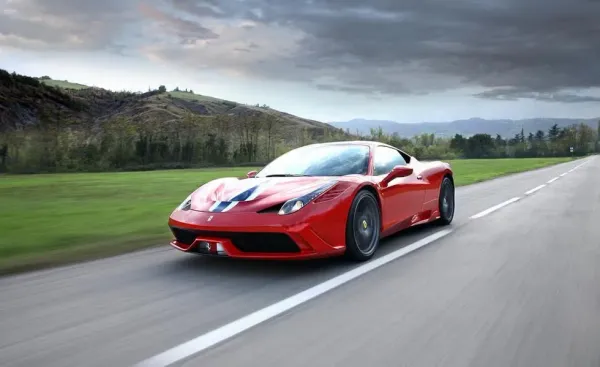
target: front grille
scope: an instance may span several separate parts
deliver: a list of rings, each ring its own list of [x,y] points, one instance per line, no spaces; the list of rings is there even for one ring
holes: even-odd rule
[[[268,253],[296,253],[301,251],[296,243],[287,235],[283,233],[255,232],[228,232],[206,231],[184,229],[171,227],[171,230],[178,242],[189,245],[192,244],[197,237],[212,237],[229,239],[237,249],[243,252],[255,253],[259,252]]]

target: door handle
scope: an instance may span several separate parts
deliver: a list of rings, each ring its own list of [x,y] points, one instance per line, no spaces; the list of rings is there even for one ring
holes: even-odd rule
[[[420,180],[424,179],[423,178],[422,175],[417,175],[417,179]]]

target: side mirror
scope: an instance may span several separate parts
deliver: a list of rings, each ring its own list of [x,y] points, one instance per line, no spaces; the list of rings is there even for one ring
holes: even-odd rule
[[[412,168],[405,166],[395,166],[381,182],[381,186],[386,187],[393,180],[397,178],[405,177],[410,176],[413,172],[413,168]]]
[[[256,171],[251,171],[247,173],[247,178],[254,178],[258,172]]]

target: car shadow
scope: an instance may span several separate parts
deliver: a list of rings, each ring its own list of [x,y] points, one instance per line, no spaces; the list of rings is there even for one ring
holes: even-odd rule
[[[287,261],[277,260],[256,260],[236,259],[205,256],[197,254],[186,254],[180,253],[162,269],[175,276],[189,275],[195,278],[218,278],[222,281],[224,277],[235,279],[243,279],[244,284],[251,279],[262,281],[275,279],[279,280],[306,278],[328,278],[342,273],[365,263],[351,261],[341,257],[320,259]],[[402,248],[436,231],[440,227],[434,224],[426,224],[412,227],[383,239],[377,252],[373,259],[375,259]]]

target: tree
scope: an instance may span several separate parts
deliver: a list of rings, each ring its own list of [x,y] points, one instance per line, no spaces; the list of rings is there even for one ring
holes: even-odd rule
[[[166,91],[166,87],[164,85],[160,85],[158,89],[159,92],[161,93],[165,93]]]
[[[535,135],[535,140],[538,142],[543,142],[545,140],[545,136],[544,131],[540,130],[538,130]]]
[[[596,148],[596,152],[600,153],[600,119],[597,124],[597,135]]]
[[[595,151],[596,133],[591,127],[584,123],[580,123],[577,127],[576,132],[575,146],[578,154],[586,154]]]
[[[6,164],[6,160],[8,156],[8,144],[4,143],[0,145],[0,172],[3,172],[5,168]]]
[[[533,144],[535,137],[533,133],[531,131],[528,135],[527,139],[528,143]]]
[[[450,143],[450,148],[457,152],[462,152],[463,154],[466,153],[467,143],[466,139],[460,134],[455,134]]]
[[[523,129],[522,127],[519,137],[519,141],[520,143],[524,143],[525,141],[524,127]]]
[[[532,152],[531,156],[546,156],[547,154],[547,149],[544,132],[542,130],[538,130],[535,135],[534,140]]]
[[[475,134],[468,139],[467,142],[468,149],[467,153],[467,157],[472,158],[489,158],[493,157],[494,141],[492,137],[488,134]]]
[[[557,124],[555,124],[549,129],[548,136],[551,143],[555,142],[558,138],[560,131],[560,130]]]
[[[373,140],[377,141],[384,142],[384,135],[385,135],[381,126],[376,127],[378,128],[370,128],[370,136],[371,136]]]
[[[274,150],[273,139],[277,132],[277,128],[280,123],[276,117],[272,115],[267,115],[264,121],[263,125],[267,136],[266,137],[267,140],[266,149],[267,154],[266,157],[269,162],[272,159],[274,154]]]

